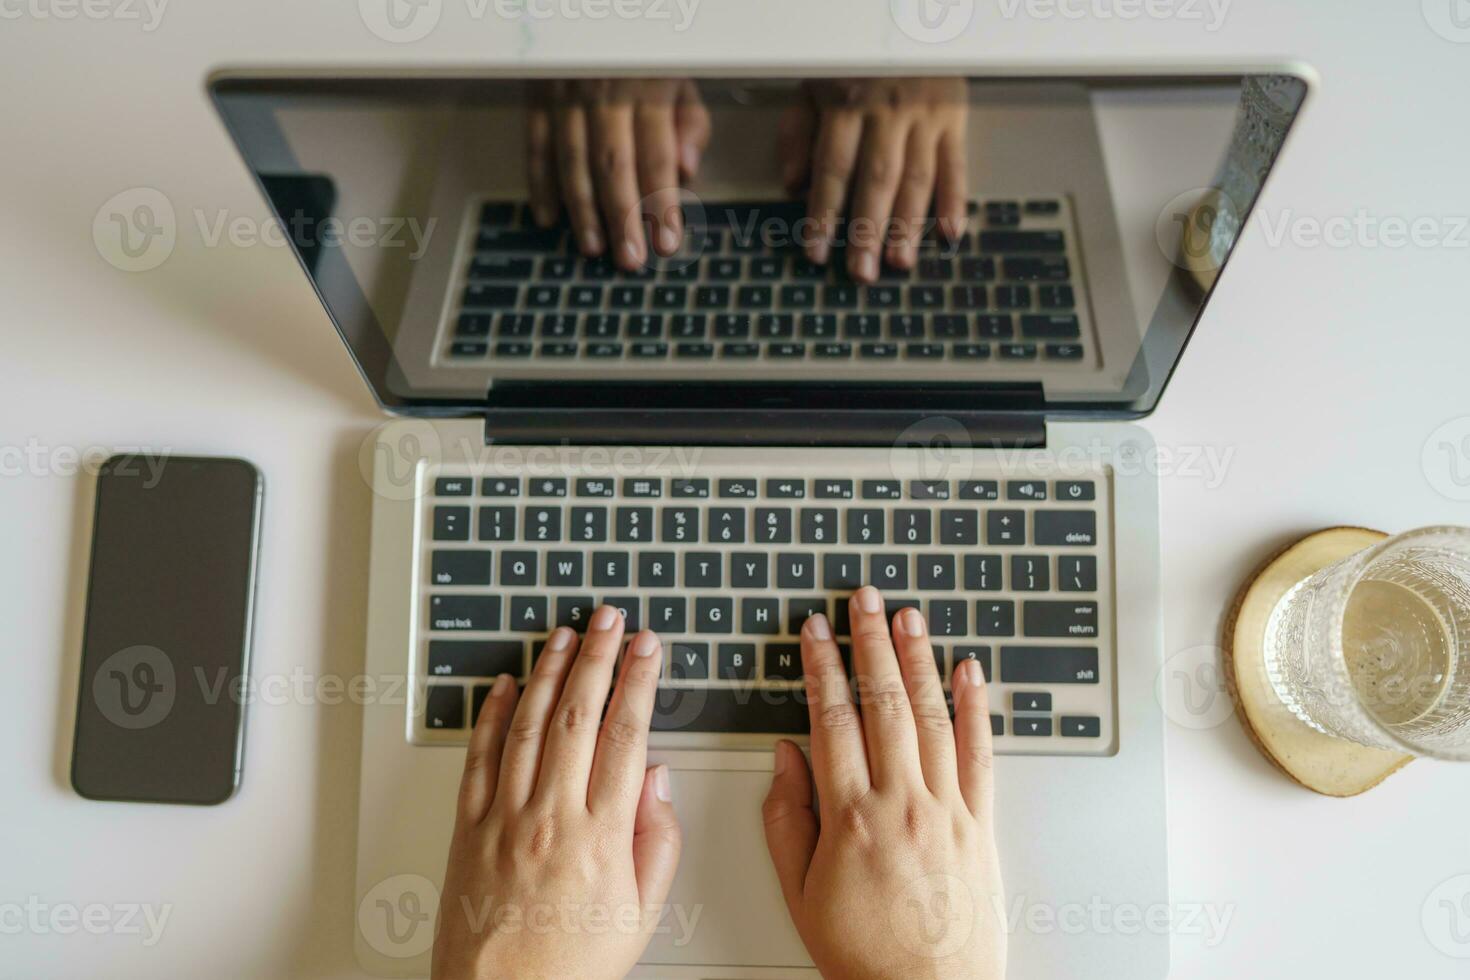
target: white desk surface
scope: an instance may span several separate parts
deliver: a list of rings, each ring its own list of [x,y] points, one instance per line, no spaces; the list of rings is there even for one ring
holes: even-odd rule
[[[978,2],[967,34],[946,45],[917,44],[894,31],[885,1],[704,0],[685,33],[665,23],[604,21],[514,28],[492,15],[469,23],[467,0],[447,0],[439,28],[419,43],[389,44],[366,30],[354,2],[176,3],[150,32],[142,3],[88,5],[118,17],[63,19],[71,0],[33,0],[0,6],[0,73],[6,80],[0,156],[0,296],[0,620],[6,624],[6,682],[0,686],[0,975],[351,977],[359,711],[308,703],[253,705],[243,792],[219,809],[102,805],[78,799],[67,786],[90,485],[75,475],[69,451],[141,446],[246,455],[268,478],[255,674],[354,675],[362,657],[369,492],[357,473],[357,448],[380,416],[288,254],[279,248],[204,246],[192,211],[260,219],[263,208],[203,95],[206,71],[225,64],[577,62],[579,56],[624,62],[843,63],[1233,62],[1290,56],[1314,65],[1323,81],[1268,189],[1263,207],[1279,217],[1432,218],[1445,246],[1275,244],[1253,224],[1150,427],[1161,446],[1229,454],[1223,483],[1180,472],[1162,479],[1166,651],[1177,668],[1205,663],[1235,585],[1258,560],[1297,533],[1340,522],[1394,529],[1470,518],[1470,421],[1466,229],[1470,128],[1463,125],[1470,47],[1431,29],[1418,3],[1235,1],[1215,31],[1197,20],[1042,17],[1052,6]],[[1181,711],[1167,734],[1171,865],[1176,902],[1209,903],[1231,916],[1223,940],[1210,947],[1198,933],[1175,937],[1175,977],[1463,977],[1470,963],[1445,954],[1470,933],[1470,899],[1454,919],[1440,899],[1464,899],[1470,870],[1470,769],[1419,761],[1361,799],[1320,799],[1289,784],[1260,757],[1231,718],[1210,714],[1205,688],[1190,680],[1202,716]],[[118,190],[160,188],[185,218],[174,254],[155,271],[127,275],[102,261],[90,235],[94,213]],[[117,927],[128,904],[169,908],[160,940],[120,928],[94,936],[65,917],[97,902]],[[1122,2],[1073,0],[1066,10],[1124,10]],[[1425,0],[1444,24],[1451,0]],[[26,906],[45,906],[39,924],[22,921]]]

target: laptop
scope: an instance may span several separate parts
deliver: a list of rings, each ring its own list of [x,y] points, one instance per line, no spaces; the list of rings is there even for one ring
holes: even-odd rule
[[[997,774],[996,821],[1014,976],[1164,977],[1169,968],[1170,902],[1166,838],[1163,712],[1154,692],[1161,663],[1157,477],[1162,457],[1134,420],[1152,411],[1205,306],[1309,87],[1301,71],[1273,68],[1191,73],[953,78],[964,110],[967,226],[958,238],[927,226],[915,263],[858,283],[835,260],[815,266],[792,234],[807,214],[782,183],[781,118],[810,104],[814,76],[687,73],[711,119],[711,144],[681,195],[681,247],[632,271],[580,252],[564,218],[543,226],[528,207],[526,114],[553,84],[600,73],[561,75],[224,71],[209,82],[220,113],[362,374],[389,418],[364,444],[362,471],[374,490],[366,676],[402,682],[364,706],[357,850],[357,957],[372,975],[424,977],[468,728],[497,673],[526,677],[550,629],[578,625],[603,601],[663,637],[666,657],[649,758],[670,765],[685,848],[667,912],[634,975],[675,978],[791,978],[816,976],[784,909],[759,819],[777,738],[806,739],[798,634],[805,617],[823,611],[845,644],[847,595],[868,582],[927,616],[944,678],[965,658],[987,671]]]

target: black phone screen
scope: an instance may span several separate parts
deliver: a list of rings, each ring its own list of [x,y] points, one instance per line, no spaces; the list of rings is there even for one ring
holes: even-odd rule
[[[243,753],[244,709],[262,483],[257,469],[245,460],[225,458],[125,455],[109,458],[99,470],[72,768],[72,784],[81,795],[96,799],[208,804],[228,799],[238,785]]]

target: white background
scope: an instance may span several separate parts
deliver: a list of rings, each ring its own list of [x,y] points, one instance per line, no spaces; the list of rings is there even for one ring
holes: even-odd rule
[[[896,64],[1209,63],[1299,57],[1323,79],[1262,201],[1271,217],[1434,219],[1443,238],[1470,210],[1465,95],[1470,74],[1470,30],[1457,43],[1446,3],[1235,0],[1216,31],[1203,5],[1186,16],[1124,20],[1107,0],[1067,8],[1081,17],[979,0],[964,33],[946,44],[917,43],[897,31],[886,4],[862,0],[704,0],[682,34],[668,20],[514,23],[468,16],[464,0],[444,0],[439,25],[418,43],[392,44],[370,33],[354,3],[173,1],[150,32],[147,9],[132,4],[92,20],[62,0],[0,0],[0,297],[0,621],[7,627],[0,699],[0,975],[351,976],[359,714],[352,706],[254,705],[242,793],[214,810],[84,803],[66,785],[91,487],[68,466],[67,451],[137,446],[244,455],[261,465],[268,481],[255,674],[355,674],[362,658],[369,492],[358,474],[358,446],[381,417],[289,255],[277,248],[205,247],[189,218],[169,259],[150,273],[118,272],[93,246],[93,215],[117,191],[158,188],[179,211],[262,218],[262,206],[204,97],[204,75],[221,64],[628,63]],[[1204,661],[1193,648],[1215,645],[1225,607],[1243,574],[1292,536],[1335,522],[1395,529],[1468,520],[1470,422],[1425,446],[1440,425],[1470,416],[1466,233],[1457,247],[1273,245],[1252,225],[1150,427],[1161,446],[1229,453],[1223,483],[1180,472],[1162,479],[1166,652],[1188,667]],[[1319,799],[1287,782],[1260,757],[1231,717],[1204,729],[1173,701],[1168,743],[1171,866],[1176,899],[1231,910],[1224,941],[1209,949],[1198,934],[1175,939],[1176,977],[1463,977],[1436,886],[1470,870],[1470,769],[1419,761],[1358,800]],[[140,935],[16,931],[4,907],[34,899],[52,905],[143,903],[172,907],[161,942],[145,949]],[[1165,679],[1205,704],[1196,673],[1169,671]]]

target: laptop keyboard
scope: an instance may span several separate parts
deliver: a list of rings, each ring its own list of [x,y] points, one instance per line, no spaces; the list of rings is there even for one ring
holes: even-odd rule
[[[582,359],[606,371],[624,365],[653,371],[802,363],[859,364],[931,370],[939,364],[1086,365],[1091,359],[1067,201],[1060,197],[974,203],[971,231],[955,243],[927,236],[913,270],[882,267],[878,283],[860,286],[847,277],[841,251],[826,267],[810,264],[791,243],[805,219],[804,204],[786,201],[709,204],[690,214],[684,250],[633,274],[617,269],[609,259],[579,256],[567,228],[540,229],[532,223],[526,206],[504,201],[485,202],[465,231],[463,278],[455,280],[452,319],[441,353],[446,364],[510,366]]]
[[[622,608],[630,631],[652,627],[665,642],[664,679],[653,725],[669,745],[706,744],[711,733],[755,740],[807,732],[809,718],[801,684],[799,634],[804,619],[816,611],[828,615],[850,666],[848,596],[864,583],[880,587],[892,612],[909,605],[925,613],[946,691],[954,665],[963,659],[979,659],[990,682],[992,725],[999,751],[1105,755],[1113,744],[1108,481],[1103,471],[1040,479],[971,473],[967,479],[879,479],[794,474],[817,473],[823,452],[813,452],[811,464],[759,477],[749,461],[686,476],[489,475],[443,469],[429,474],[421,509],[416,729],[422,742],[462,741],[494,675],[508,672],[524,682],[550,630],[563,624],[580,630],[598,603]]]

